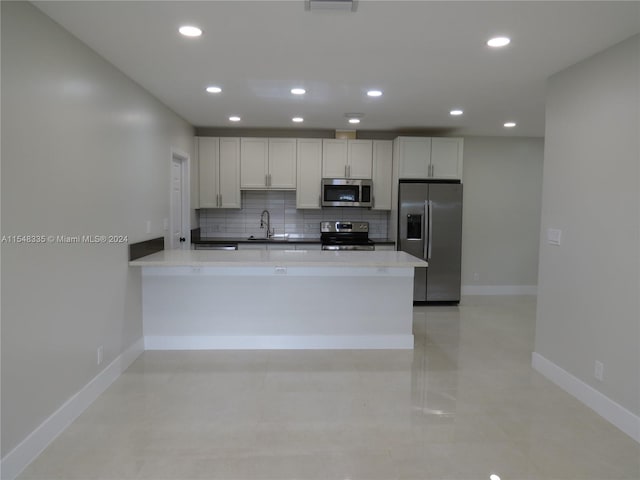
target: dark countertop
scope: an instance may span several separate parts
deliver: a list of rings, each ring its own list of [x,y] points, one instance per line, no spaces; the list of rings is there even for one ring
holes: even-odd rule
[[[247,237],[201,237],[199,228],[191,230],[191,244],[198,244],[222,245],[227,244],[254,243],[262,244],[269,243],[309,244],[321,244],[320,237],[291,237],[285,240],[283,239],[269,240],[265,238],[257,237],[251,240]],[[372,238],[371,240],[377,244],[394,244],[395,242],[389,239],[378,239]]]
[[[196,244],[225,244],[248,243],[278,243],[301,244],[320,244],[320,238],[294,238],[271,240],[264,238],[257,237],[251,241],[248,237],[227,238],[225,237],[192,237],[191,243]]]
[[[248,237],[233,237],[229,238],[225,237],[198,237],[194,236],[190,239],[192,244],[206,244],[213,245],[236,244],[244,244],[255,243],[259,244],[272,243],[305,244],[320,244],[320,238],[289,238],[285,240],[280,239],[274,240],[268,240],[265,238],[257,238],[254,240],[249,240]],[[393,244],[396,242],[386,239],[370,239],[376,244]]]

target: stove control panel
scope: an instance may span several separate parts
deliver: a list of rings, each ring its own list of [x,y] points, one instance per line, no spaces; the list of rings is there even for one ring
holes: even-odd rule
[[[325,221],[321,223],[321,233],[368,233],[369,229],[369,223],[360,221],[356,222],[348,221]]]

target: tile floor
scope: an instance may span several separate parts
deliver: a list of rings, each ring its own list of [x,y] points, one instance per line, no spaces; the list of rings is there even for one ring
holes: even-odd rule
[[[640,445],[532,370],[530,366],[534,335],[535,301],[533,297],[467,297],[460,307],[416,307],[414,351],[235,351],[145,352],[98,400],[23,472],[19,479],[236,479],[328,479],[347,480],[437,479],[486,480],[495,473],[503,480],[526,479],[640,479]]]

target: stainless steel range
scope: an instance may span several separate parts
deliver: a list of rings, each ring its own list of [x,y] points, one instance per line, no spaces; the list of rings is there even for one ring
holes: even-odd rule
[[[375,245],[373,241],[368,238],[369,226],[369,222],[335,221],[325,221],[320,223],[321,231],[321,238],[322,250],[359,250],[370,251],[375,250]]]

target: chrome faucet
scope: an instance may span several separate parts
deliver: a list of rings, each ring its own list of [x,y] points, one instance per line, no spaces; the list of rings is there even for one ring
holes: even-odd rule
[[[269,211],[265,209],[261,214],[260,224],[260,228],[264,230],[265,227],[264,217],[266,213],[266,232],[265,238],[269,239],[272,236],[273,232],[271,229],[270,224],[270,215]]]

